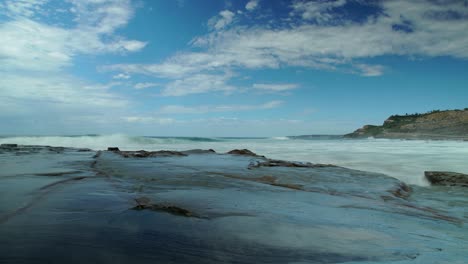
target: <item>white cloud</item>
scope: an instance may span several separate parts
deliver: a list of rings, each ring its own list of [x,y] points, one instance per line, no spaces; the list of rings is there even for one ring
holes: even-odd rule
[[[130,123],[137,123],[152,124],[167,125],[172,124],[177,121],[171,118],[164,118],[148,116],[129,116],[127,117],[123,117],[123,120]]]
[[[2,3],[0,3],[0,13],[13,18],[20,16],[27,17],[32,17],[40,10],[42,6],[48,2],[48,0],[6,0]]]
[[[136,73],[165,78],[176,79],[198,72],[201,70],[207,70],[214,69],[221,65],[214,59],[210,64],[210,59],[209,54],[201,53],[184,53],[182,54],[173,56],[161,64],[118,64],[99,67],[105,71],[122,71],[130,73]]]
[[[37,70],[55,70],[59,67],[70,65],[73,54],[66,45],[66,41],[68,34],[66,30],[61,29],[41,24],[28,19],[20,19],[11,21],[6,23],[0,24],[0,57],[0,70],[20,69]]]
[[[119,1],[111,0],[69,0],[73,5],[71,10],[75,15],[74,21],[77,23],[79,28],[87,28],[98,33],[107,34],[111,34],[117,29],[127,24],[130,19],[133,15],[133,10],[130,0],[123,0]]]
[[[167,84],[163,90],[162,89],[161,95],[166,96],[182,96],[192,94],[197,94],[211,92],[216,91],[220,91],[229,92],[235,90],[235,87],[231,86],[226,83],[232,76],[229,74],[219,75],[201,74],[195,74],[189,76],[185,78],[175,80]]]
[[[115,79],[123,79],[125,80],[131,78],[131,76],[127,74],[123,73],[119,73],[119,74],[113,76],[112,78]]]
[[[27,76],[20,74],[6,73],[0,79],[0,96],[9,98],[20,103],[35,102],[39,102],[46,106],[80,109],[99,108],[118,108],[128,106],[128,101],[107,91],[112,86],[118,85],[118,83],[102,84],[90,84],[76,78],[69,76],[58,76],[54,75],[42,76]]]
[[[237,25],[226,28],[232,21],[234,15],[220,15],[210,23],[214,28],[221,29],[196,38],[191,43],[194,51],[180,52],[160,63],[148,64],[126,64],[112,65],[102,68],[108,70],[147,75],[169,80],[161,95],[177,96],[218,91],[233,91],[237,88],[228,83],[235,74],[223,74],[227,72],[234,72],[240,69],[275,69],[289,67],[300,67],[357,74],[370,77],[384,74],[386,66],[367,63],[368,59],[387,55],[432,57],[437,56],[447,56],[464,59],[468,59],[468,9],[463,2],[455,1],[440,3],[436,1],[406,1],[400,0],[376,2],[372,5],[379,5],[381,12],[359,22],[348,20],[341,14],[337,18],[334,9],[341,7],[347,3],[342,0],[336,1],[297,1],[292,4],[291,15],[301,21],[296,21],[290,17],[292,22],[272,27],[259,25],[253,26]],[[282,91],[294,88],[289,86],[254,84],[254,88],[258,89]],[[218,19],[230,18],[216,26]],[[363,1],[359,4],[368,4]]]
[[[256,110],[260,110],[271,109],[276,108],[282,105],[284,103],[281,101],[272,101],[257,105],[207,105],[195,106],[191,107],[179,105],[169,105],[161,107],[158,113],[165,114],[202,114],[206,113],[227,112],[251,111]]]
[[[279,63],[273,55],[266,54],[267,52],[260,54],[252,54],[247,51],[230,52],[210,51],[205,52],[191,52],[179,53],[159,64],[119,64],[104,66],[100,70],[109,71],[122,71],[130,73],[138,73],[162,78],[177,79],[193,74],[205,71],[213,71],[224,70],[227,68],[234,67],[261,68],[266,67],[271,68],[275,68],[279,67]]]
[[[157,85],[163,87],[160,95],[167,96],[183,96],[191,94],[196,94],[212,92],[232,92],[237,88],[227,83],[234,75],[228,71],[218,71],[230,63],[231,58],[223,58],[228,61],[223,63],[222,59],[218,60],[211,58],[209,54],[201,53],[186,53],[179,56],[175,56],[160,64],[120,64],[101,67],[101,70],[108,71],[123,71],[129,73],[142,74],[160,78],[164,78],[170,80],[166,85]],[[145,85],[138,85],[139,89],[147,88]]]
[[[328,12],[334,8],[340,7],[346,4],[347,0],[332,0],[330,1],[298,1],[294,2],[292,6],[293,10],[290,15],[294,15],[299,13],[303,19],[308,20],[315,20],[320,23],[330,21],[334,16]]]
[[[0,80],[0,110],[1,121],[9,125],[0,127],[0,133],[23,134],[99,133],[101,129],[118,124],[117,118],[125,113],[131,105],[130,101],[114,93],[110,92],[109,88],[115,84],[93,84],[68,75],[50,73],[46,76],[30,75],[25,75],[21,73],[2,73]]]
[[[122,83],[120,82],[108,82],[110,83],[98,84],[82,84],[78,87],[82,87],[85,90],[89,90],[94,91],[92,90],[100,91],[98,90],[105,91],[106,91],[113,87],[122,85]]]
[[[224,10],[220,12],[219,15],[212,18],[208,21],[208,25],[212,28],[216,30],[220,30],[232,23],[235,15],[236,14],[228,10]]]
[[[363,76],[371,77],[375,76],[379,76],[383,74],[384,70],[384,67],[381,65],[374,65],[360,64],[356,64],[355,66],[359,71],[359,73]]]
[[[144,89],[157,86],[160,86],[160,84],[156,83],[149,82],[146,82],[142,83],[136,83],[134,86],[135,89]]]
[[[120,40],[112,44],[113,45],[115,50],[119,50],[124,52],[128,51],[129,52],[135,52],[140,50],[144,48],[147,44],[147,42],[138,41],[134,40]]]
[[[255,10],[258,6],[259,2],[259,0],[251,0],[246,4],[245,8],[246,10],[251,11]]]
[[[365,59],[372,57],[387,55],[432,56],[450,56],[460,58],[468,58],[468,35],[463,33],[468,32],[468,23],[464,23],[458,19],[440,19],[454,12],[458,12],[460,17],[468,18],[468,8],[459,2],[451,2],[445,5],[422,1],[415,2],[401,1],[385,1],[381,3],[385,14],[362,23],[355,23],[351,21],[335,25],[306,24],[294,25],[290,28],[272,29],[261,27],[244,28],[240,27],[223,32],[212,33],[197,39],[193,42],[197,47],[206,49],[205,54],[213,59],[209,65],[236,66],[241,66],[249,68],[273,68],[285,66],[303,66],[322,69],[327,68],[332,69],[346,65],[353,67],[353,60]],[[411,21],[412,29],[411,33],[395,30],[395,25],[405,20]],[[205,63],[201,62],[199,66],[204,67]]]
[[[253,88],[262,90],[278,92],[292,90],[292,89],[296,89],[298,86],[298,84],[269,84],[259,83],[255,83],[254,85],[253,83]]]
[[[275,100],[277,101],[272,101],[262,105],[261,106],[262,109],[270,109],[278,107],[283,104],[283,101]]]
[[[73,12],[69,17],[75,17],[74,21],[77,25],[70,27],[63,27],[47,24],[34,16],[38,14],[45,15],[51,10],[46,10],[43,4],[47,1],[7,1],[2,5],[8,11],[2,11],[12,18],[0,24],[0,70],[26,70],[43,71],[60,70],[64,67],[72,64],[73,58],[80,54],[96,54],[114,52],[133,52],[142,49],[147,43],[135,40],[127,40],[120,36],[114,35],[115,30],[127,24],[134,12],[129,1],[96,0],[80,1],[72,0]]]
[[[47,0],[5,0],[0,2],[0,88],[0,110],[3,119],[19,125],[2,128],[2,132],[26,133],[26,129],[34,128],[27,133],[39,133],[44,130],[48,133],[60,133],[67,130],[88,132],[99,130],[101,125],[108,125],[119,120],[133,103],[110,89],[123,84],[119,82],[99,83],[89,82],[73,76],[69,73],[68,66],[73,66],[75,58],[81,55],[96,55],[108,53],[126,53],[141,50],[147,42],[127,39],[115,32],[127,24],[133,15],[134,11],[130,0],[115,1],[111,0],[84,0],[56,1],[49,6]],[[116,79],[127,79],[131,76],[125,73],[115,74]]]

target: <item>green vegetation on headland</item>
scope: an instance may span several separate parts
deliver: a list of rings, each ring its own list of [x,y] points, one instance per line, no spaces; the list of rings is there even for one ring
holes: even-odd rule
[[[468,108],[461,110],[435,110],[425,113],[420,113],[400,115],[391,115],[381,126],[371,125],[366,125],[350,134],[346,134],[345,137],[350,138],[365,138],[369,137],[382,138],[420,139],[451,139],[468,140]]]

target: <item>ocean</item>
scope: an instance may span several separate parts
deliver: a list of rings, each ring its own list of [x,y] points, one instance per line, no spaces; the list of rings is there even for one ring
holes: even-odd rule
[[[173,137],[151,137],[131,136],[120,134],[107,135],[53,136],[8,136],[0,137],[0,144],[11,143],[23,145],[42,145],[81,148],[89,148],[95,150],[103,150],[109,147],[118,147],[122,150],[171,150],[212,149],[220,153],[235,149],[246,148],[260,155],[264,155],[269,158],[296,161],[331,164],[359,170],[381,173],[391,176],[410,184],[424,186],[428,185],[424,177],[424,171],[430,170],[451,171],[468,173],[468,163],[466,159],[468,155],[468,142],[462,141],[436,141],[414,140],[374,139],[345,139],[340,136],[314,136],[255,138],[233,138]]]

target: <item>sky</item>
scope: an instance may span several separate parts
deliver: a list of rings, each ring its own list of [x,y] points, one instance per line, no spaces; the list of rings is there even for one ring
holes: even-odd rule
[[[39,135],[122,134],[153,136],[275,136],[317,134],[342,134],[351,132],[365,124],[381,124],[390,115],[468,107],[468,1],[413,0],[377,1],[349,0],[325,1],[295,0],[147,0],[0,0],[0,135]]]

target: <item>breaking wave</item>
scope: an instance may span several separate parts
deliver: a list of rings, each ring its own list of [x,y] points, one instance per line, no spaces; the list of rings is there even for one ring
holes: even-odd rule
[[[88,148],[98,150],[107,149],[107,147],[114,146],[124,149],[132,150],[139,149],[145,149],[149,150],[158,149],[163,145],[184,144],[194,142],[219,142],[223,139],[196,137],[153,137],[131,136],[120,134],[114,134],[112,135],[94,135],[72,136],[27,136],[5,137],[0,138],[0,144],[9,143],[24,145],[38,145],[55,146],[81,148]]]

